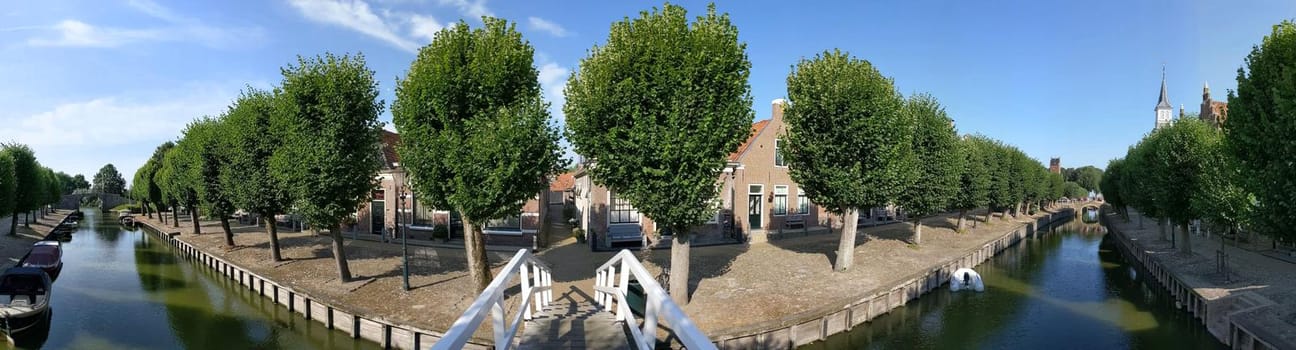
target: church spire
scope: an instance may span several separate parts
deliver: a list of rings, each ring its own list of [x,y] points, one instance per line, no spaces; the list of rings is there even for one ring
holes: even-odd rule
[[[1158,109],[1162,109],[1163,107],[1166,109],[1173,109],[1173,107],[1169,104],[1168,99],[1168,95],[1167,90],[1165,68],[1163,64],[1163,70],[1159,101],[1156,107]]]

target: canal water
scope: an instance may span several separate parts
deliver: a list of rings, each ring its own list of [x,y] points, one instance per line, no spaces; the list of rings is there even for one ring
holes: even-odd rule
[[[1081,221],[1072,221],[1039,238],[1025,240],[975,268],[985,281],[986,292],[951,292],[945,286],[852,330],[806,346],[801,349],[1221,349],[1225,347],[1211,336],[1201,323],[1185,312],[1176,308],[1172,298],[1126,259],[1094,216],[1084,215]]]
[[[93,209],[82,209],[86,214],[80,228],[63,247],[64,270],[54,284],[49,325],[19,333],[14,339],[18,348],[73,349],[379,349],[376,343],[352,338],[347,334],[305,319],[198,264],[178,257],[170,246],[149,231],[124,229],[114,219]]]

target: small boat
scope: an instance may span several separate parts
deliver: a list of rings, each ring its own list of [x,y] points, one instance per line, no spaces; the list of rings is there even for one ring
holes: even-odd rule
[[[11,335],[28,329],[45,321],[48,317],[49,303],[52,290],[52,283],[49,277],[42,269],[25,267],[15,267],[5,270],[0,276],[0,325],[7,334]]]
[[[125,226],[133,226],[136,224],[134,216],[130,211],[124,210],[119,213],[118,220],[119,223]]]
[[[62,254],[61,243],[57,241],[38,241],[32,247],[25,257],[19,262],[19,266],[23,267],[38,268],[44,271],[50,278],[51,282],[57,279],[63,266],[61,259]]]
[[[983,292],[985,288],[981,276],[973,270],[968,268],[960,268],[954,272],[949,282],[951,291],[969,290],[973,290],[977,292]]]
[[[79,227],[79,221],[75,220],[70,220],[63,222],[62,226],[64,226],[74,228]]]

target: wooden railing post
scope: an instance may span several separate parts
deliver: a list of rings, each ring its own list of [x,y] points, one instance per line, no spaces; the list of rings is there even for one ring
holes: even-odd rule
[[[547,267],[544,271],[544,286],[550,287],[543,292],[544,296],[542,299],[545,307],[547,307],[551,304],[553,299],[552,293],[552,286],[553,284],[551,271]]]
[[[501,288],[494,297],[491,308],[493,321],[493,331],[496,347],[498,349],[507,349],[511,343],[511,339],[506,339],[505,335],[507,333],[504,308],[502,303],[503,299],[502,290]]]
[[[659,304],[661,303],[662,297],[660,293],[652,292],[648,292],[646,298],[644,317],[644,323],[641,333],[653,340],[644,340],[650,344],[643,344],[649,348],[656,348],[656,334]]]
[[[621,266],[621,273],[618,288],[621,299],[619,300],[624,301],[628,296],[628,284],[631,271],[629,271],[629,264],[623,259]],[[628,315],[630,309],[627,304],[625,307],[619,307],[616,317],[617,321],[624,321],[626,317],[633,317],[632,315]]]
[[[595,302],[600,308],[607,309],[606,303],[603,301],[604,293],[599,290],[598,291],[598,287],[604,286],[604,277],[605,271],[601,269],[596,271],[595,292]]]

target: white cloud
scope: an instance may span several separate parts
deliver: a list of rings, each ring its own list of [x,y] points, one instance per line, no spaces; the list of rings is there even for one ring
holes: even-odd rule
[[[559,24],[537,17],[532,16],[528,18],[529,23],[531,28],[546,32],[556,37],[564,37],[570,34],[569,32]]]
[[[290,0],[291,5],[307,18],[317,22],[342,26],[387,42],[403,50],[414,52],[421,46],[416,43],[398,34],[394,26],[385,18],[373,12],[366,2],[358,0]]]
[[[159,40],[165,36],[163,32],[155,30],[136,30],[112,28],[101,28],[76,20],[64,20],[52,27],[60,34],[55,38],[32,38],[28,40],[28,44],[34,46],[86,47],[115,47],[134,42]]]
[[[550,104],[550,111],[555,123],[560,126],[565,124],[565,115],[561,109],[565,103],[565,98],[563,91],[567,83],[567,79],[570,73],[569,69],[553,62],[548,62],[541,65],[539,70],[538,79],[542,89],[545,98]]]
[[[439,3],[444,6],[453,6],[459,9],[462,14],[473,19],[479,20],[484,16],[494,16],[494,13],[488,8],[485,5],[486,0],[439,0]]]
[[[143,140],[155,140],[160,141],[176,137],[187,123],[193,119],[205,115],[216,115],[223,112],[236,95],[238,89],[211,87],[197,87],[178,94],[171,93],[144,99],[127,96],[108,96],[60,104],[38,113],[22,116],[12,116],[0,118],[0,135],[13,135],[15,141],[35,147],[55,147],[94,148],[126,144]]]
[[[430,43],[434,38],[435,34],[445,27],[434,18],[430,16],[419,15],[415,14],[409,16],[407,20],[409,24],[409,35],[421,39],[426,43]]]
[[[210,47],[221,48],[244,45],[250,42],[259,42],[264,35],[262,29],[255,27],[234,27],[226,28],[207,25],[196,19],[182,16],[166,8],[147,0],[131,0],[127,4],[137,10],[152,17],[168,22],[170,26],[149,28],[124,28],[96,26],[76,19],[66,19],[54,25],[42,29],[54,32],[55,36],[35,37],[28,39],[27,43],[32,46],[81,47],[108,48],[143,42],[194,42]]]

